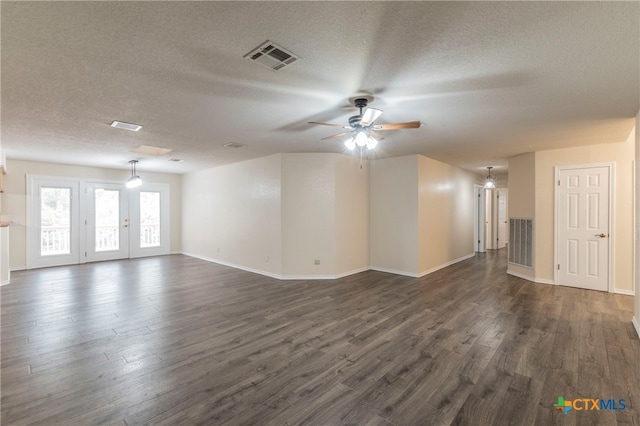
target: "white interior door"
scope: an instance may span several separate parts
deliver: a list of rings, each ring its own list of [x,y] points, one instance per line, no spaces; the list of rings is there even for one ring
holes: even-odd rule
[[[508,234],[509,227],[508,224],[507,203],[508,197],[508,190],[503,188],[497,190],[497,202],[498,206],[497,210],[497,248],[500,249],[505,247],[508,242],[509,237]]]
[[[494,225],[494,200],[495,196],[494,194],[494,190],[490,189],[485,189],[485,223],[486,249],[495,249],[494,243],[496,239]]]
[[[86,261],[99,261],[129,258],[129,214],[127,189],[123,184],[89,183],[85,186],[87,211],[86,216]]]
[[[607,291],[609,287],[610,247],[610,235],[611,166],[599,166],[577,168],[563,168],[558,170],[557,215],[557,272],[558,284],[594,290]]]

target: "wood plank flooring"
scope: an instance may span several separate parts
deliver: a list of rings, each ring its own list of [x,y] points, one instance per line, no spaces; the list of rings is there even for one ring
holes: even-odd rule
[[[333,281],[281,281],[179,255],[61,267],[12,273],[12,284],[1,288],[1,425],[332,425],[578,425],[583,424],[640,425],[640,342],[631,323],[633,297],[532,283],[506,274],[505,250],[480,255],[419,279],[370,271]],[[560,395],[569,400],[580,398],[625,399],[626,410],[571,411],[566,415],[552,407]]]

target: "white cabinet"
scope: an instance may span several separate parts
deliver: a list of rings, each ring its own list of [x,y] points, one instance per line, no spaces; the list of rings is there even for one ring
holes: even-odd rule
[[[2,226],[0,229],[0,286],[4,285],[9,284],[10,279],[9,258],[9,226]]]

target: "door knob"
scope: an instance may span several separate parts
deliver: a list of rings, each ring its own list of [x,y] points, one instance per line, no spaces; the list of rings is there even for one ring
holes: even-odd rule
[[[596,234],[596,237],[605,238],[607,237],[607,234],[603,233],[599,234]]]

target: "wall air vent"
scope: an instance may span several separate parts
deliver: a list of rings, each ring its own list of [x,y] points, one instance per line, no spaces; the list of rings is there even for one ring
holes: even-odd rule
[[[508,249],[508,262],[517,265],[528,267],[533,267],[533,219],[527,218],[510,218],[509,240]]]
[[[260,65],[268,68],[274,71],[280,70],[301,58],[284,48],[270,41],[267,41],[257,48],[244,55],[245,58]]]

